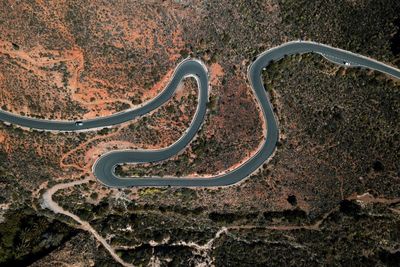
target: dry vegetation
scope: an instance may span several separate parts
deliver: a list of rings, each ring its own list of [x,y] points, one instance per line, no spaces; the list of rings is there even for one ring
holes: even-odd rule
[[[148,263],[154,255],[165,261],[171,254],[178,255],[173,259],[182,264],[207,261],[209,255],[215,255],[217,265],[238,260],[247,265],[262,264],[269,261],[279,264],[302,261],[306,264],[317,265],[326,262],[382,263],[393,265],[399,255],[394,250],[399,241],[396,235],[400,200],[398,196],[398,140],[400,92],[399,85],[376,73],[357,70],[344,70],[317,56],[304,55],[290,57],[272,65],[264,74],[278,115],[282,136],[277,153],[265,169],[239,185],[220,189],[158,189],[108,190],[93,183],[58,192],[54,199],[68,210],[73,210],[82,218],[90,222],[114,247],[119,248],[123,259],[135,264]],[[229,233],[216,240],[213,248],[205,256],[199,257],[196,249],[183,245],[177,247],[176,243],[195,242],[200,245],[205,245],[221,227],[228,227]],[[150,166],[146,172],[156,172],[171,165],[169,176],[185,171],[184,167],[178,168],[175,162],[186,156],[184,154],[159,166]],[[376,241],[382,238],[382,228],[389,232],[385,234],[386,245],[376,246]],[[317,240],[331,239],[335,246],[325,246]],[[352,241],[365,239],[369,241],[355,248]],[[231,248],[243,245],[247,247],[235,254]],[[338,230],[347,226],[346,234]],[[290,253],[282,248],[293,247]],[[198,146],[195,141],[188,149]],[[303,80],[305,76],[311,77],[307,82]],[[258,255],[248,259],[248,255]],[[298,79],[302,79],[301,87]]]
[[[399,261],[399,136],[399,84],[386,77],[360,70],[344,70],[318,57],[306,55],[287,58],[271,66],[264,74],[277,113],[282,134],[276,155],[262,170],[239,185],[219,189],[152,188],[111,190],[98,184],[90,174],[91,166],[97,156],[109,150],[123,148],[161,148],[177,140],[189,124],[197,104],[195,83],[188,79],[169,103],[145,117],[118,127],[94,132],[55,134],[24,130],[10,126],[0,125],[0,263],[26,265],[36,261],[37,267],[61,263],[104,266],[115,264],[103,248],[85,233],[75,229],[77,225],[69,219],[41,208],[39,199],[44,191],[57,183],[89,176],[89,183],[57,192],[54,198],[61,206],[87,221],[114,247],[122,258],[137,265],[150,263],[174,266],[213,262],[220,266],[241,262],[244,266],[266,265],[312,265],[331,264],[396,265]],[[163,175],[188,174],[211,175],[235,166],[255,151],[262,138],[262,123],[246,77],[247,66],[259,52],[288,40],[303,38],[319,41],[374,57],[398,66],[398,18],[400,2],[388,0],[327,1],[285,0],[257,1],[148,1],[142,2],[108,1],[32,1],[20,3],[0,1],[0,108],[32,116],[67,119],[98,116],[133,107],[153,97],[164,87],[178,62],[189,55],[204,60],[212,74],[209,110],[205,123],[198,136],[182,154],[165,162],[148,166],[123,167],[120,171],[130,175],[153,174]],[[214,236],[223,227],[230,228],[214,240]],[[329,240],[329,247],[322,240]]]
[[[4,8],[0,16],[1,42],[0,52],[2,63],[1,90],[0,105],[10,110],[36,116],[51,118],[61,118],[94,117],[129,108],[153,97],[163,88],[181,56],[179,52],[184,44],[182,40],[182,31],[176,17],[175,4],[158,7],[159,12],[154,12],[154,5],[148,4],[141,5],[105,2],[99,8],[98,3],[66,3],[59,1],[51,4],[22,3],[18,5],[3,3]]]

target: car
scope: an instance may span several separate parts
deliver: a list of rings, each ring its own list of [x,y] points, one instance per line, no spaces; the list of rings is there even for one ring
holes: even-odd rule
[[[83,126],[83,122],[81,121],[76,121],[75,124],[77,126]]]
[[[350,63],[348,62],[344,62],[345,66],[350,66]]]

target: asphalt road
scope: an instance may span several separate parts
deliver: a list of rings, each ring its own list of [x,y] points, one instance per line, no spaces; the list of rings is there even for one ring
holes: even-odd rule
[[[136,150],[114,151],[102,155],[93,166],[93,171],[98,180],[105,185],[111,187],[154,186],[178,186],[187,187],[200,186],[205,187],[230,185],[239,182],[257,170],[275,151],[279,133],[277,124],[269,98],[263,85],[261,74],[263,68],[269,65],[272,61],[276,61],[287,55],[315,52],[322,55],[332,62],[349,67],[359,67],[371,69],[385,73],[394,77],[400,79],[400,70],[394,68],[372,59],[343,50],[312,42],[296,41],[284,44],[266,51],[257,57],[248,70],[248,79],[261,108],[267,127],[267,136],[258,152],[243,164],[230,172],[209,178],[185,177],[154,177],[138,178],[120,177],[116,176],[114,171],[116,166],[123,163],[140,163],[155,162],[165,160],[179,153],[188,145],[200,128],[206,113],[206,106],[208,99],[208,76],[206,68],[199,62],[194,60],[186,60],[178,66],[171,81],[162,93],[144,106],[138,109],[117,113],[112,116],[83,121],[81,127],[74,122],[67,122],[40,120],[24,117],[1,111],[0,120],[31,128],[48,130],[71,131],[106,127],[122,123],[143,115],[160,106],[172,96],[181,80],[188,75],[192,75],[196,77],[199,85],[197,110],[190,126],[182,137],[169,147],[158,150]]]
[[[40,130],[59,131],[78,131],[103,128],[127,122],[148,113],[162,105],[171,98],[180,82],[185,76],[192,75],[201,77],[205,81],[207,81],[207,72],[204,66],[197,60],[185,60],[177,66],[171,80],[165,89],[156,97],[141,107],[116,113],[112,115],[88,120],[79,121],[81,125],[74,121],[49,120],[39,119],[17,115],[4,111],[0,111],[0,121],[2,121],[24,127]]]

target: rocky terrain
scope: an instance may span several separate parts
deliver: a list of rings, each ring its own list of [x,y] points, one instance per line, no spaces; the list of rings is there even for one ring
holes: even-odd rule
[[[91,173],[91,167],[98,155],[114,149],[135,148],[149,149],[165,147],[177,140],[188,126],[195,111],[197,87],[192,79],[185,80],[169,103],[138,120],[114,128],[82,133],[51,133],[34,131],[0,124],[0,265],[52,266],[56,265],[97,266],[139,265],[186,266],[204,265],[279,266],[363,265],[396,266],[400,260],[400,208],[399,167],[400,97],[399,81],[365,70],[341,68],[316,55],[298,55],[286,58],[269,66],[263,76],[275,109],[281,134],[276,154],[261,170],[238,185],[211,189],[155,188],[109,189],[98,183]],[[325,43],[362,54],[399,67],[400,3],[392,0],[321,1],[289,0],[241,1],[115,1],[38,1],[20,2],[3,0],[0,15],[0,108],[34,117],[65,119],[90,118],[134,107],[152,98],[163,89],[177,64],[188,56],[202,59],[210,71],[211,91],[206,120],[196,139],[181,154],[162,163],[119,167],[118,171],[125,175],[187,175],[209,176],[235,167],[255,152],[263,137],[263,125],[258,112],[258,107],[247,81],[247,67],[258,53],[286,41],[301,38]],[[77,216],[78,220],[54,210],[63,210]],[[43,197],[51,191],[54,203]]]

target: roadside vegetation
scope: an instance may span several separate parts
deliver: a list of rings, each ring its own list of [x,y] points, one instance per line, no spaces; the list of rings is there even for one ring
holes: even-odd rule
[[[142,188],[131,190],[119,190],[97,199],[95,204],[88,200],[91,192],[99,190],[94,182],[91,187],[76,187],[67,191],[58,192],[56,199],[66,210],[75,210],[80,217],[88,221],[104,236],[110,236],[109,242],[115,247],[130,247],[120,251],[124,260],[136,264],[147,264],[155,254],[161,259],[170,253],[181,255],[175,259],[183,264],[189,260],[193,262],[204,262],[211,254],[219,267],[238,261],[250,266],[261,265],[271,261],[276,265],[303,262],[307,265],[317,266],[327,261],[335,265],[344,262],[395,265],[399,255],[393,250],[400,242],[395,236],[400,201],[397,197],[400,189],[396,185],[399,160],[397,156],[399,123],[396,113],[400,108],[400,89],[398,83],[385,76],[370,71],[342,68],[327,61],[320,56],[308,54],[288,57],[271,65],[263,74],[277,114],[281,131],[281,138],[276,155],[264,169],[240,185],[217,189]],[[164,175],[179,175],[182,171],[175,162],[185,158],[185,153],[159,165],[130,166],[129,170],[139,175],[158,174],[162,169]],[[228,232],[217,238],[205,256],[199,257],[198,250],[187,245],[190,241],[204,247],[225,226]],[[383,234],[389,246],[375,246]],[[329,239],[333,246],[326,246],[319,241]],[[360,246],[354,246],[365,239],[371,240]],[[171,166],[171,172],[165,172],[165,166]],[[205,142],[204,147],[216,145]],[[341,232],[342,227],[346,227],[346,232]],[[196,147],[196,141],[190,145]]]
[[[93,180],[86,184],[58,191],[53,197],[63,207],[91,224],[116,250],[125,261],[138,265],[154,264],[180,266],[215,263],[218,267],[238,263],[249,266],[270,264],[319,266],[325,263],[332,265],[380,265],[395,266],[399,261],[399,141],[399,83],[371,71],[340,68],[315,55],[291,56],[271,65],[263,74],[277,114],[281,135],[276,155],[261,170],[242,183],[231,187],[207,189],[159,188],[108,189]],[[36,117],[73,119],[103,115],[133,107],[153,98],[164,87],[177,63],[188,56],[202,59],[210,70],[211,86],[209,109],[205,123],[197,137],[182,154],[162,163],[121,167],[118,171],[123,175],[208,175],[224,171],[245,159],[255,150],[262,139],[262,123],[246,77],[247,67],[260,52],[289,40],[303,39],[317,41],[353,51],[399,66],[399,1],[385,0],[329,1],[281,0],[255,1],[187,1],[88,3],[79,1],[38,3],[29,1],[17,5],[5,0],[0,16],[0,100],[2,109]],[[41,206],[41,197],[47,189],[57,184],[88,177],[91,165],[98,156],[110,150],[130,148],[162,148],[177,140],[188,126],[196,108],[196,85],[188,79],[180,95],[155,112],[126,125],[92,132],[56,134],[27,130],[0,124],[0,265],[12,265],[35,262],[32,266],[53,266],[62,263],[87,266],[116,266],[114,260],[92,235],[80,230],[71,218],[54,214]]]
[[[394,36],[399,36],[399,21],[400,1],[383,0],[379,1],[371,0],[356,1],[338,0],[318,0],[314,1],[300,0],[278,0],[281,9],[282,19],[286,33],[290,39],[297,39],[301,38],[324,43],[375,58],[385,62],[390,62],[400,67],[399,46],[399,39]]]

